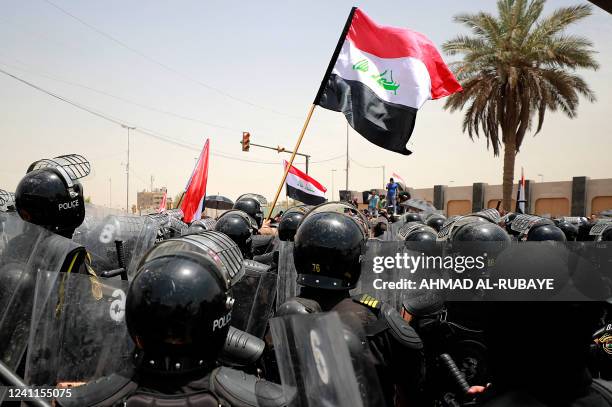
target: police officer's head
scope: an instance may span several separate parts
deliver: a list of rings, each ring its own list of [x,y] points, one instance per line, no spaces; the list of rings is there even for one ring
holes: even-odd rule
[[[333,290],[348,290],[354,288],[360,276],[360,265],[361,257],[365,252],[367,237],[367,221],[360,212],[350,205],[339,203],[329,203],[320,205],[312,209],[302,221],[295,236],[294,247],[294,261],[298,276],[298,283],[305,286]]]
[[[415,230],[410,233],[406,236],[405,241],[416,242],[436,242],[437,238],[437,232],[431,228],[425,227],[424,228]],[[430,228],[432,230],[426,230]]]
[[[457,242],[509,242],[510,238],[504,229],[496,224],[479,217],[473,217],[473,221],[460,226],[456,231],[453,231],[452,241]]]
[[[163,244],[150,250],[145,256],[129,288],[126,304],[126,321],[129,332],[136,346],[135,359],[138,366],[143,369],[171,373],[182,373],[198,370],[212,370],[224,344],[230,324],[233,301],[227,278],[224,273],[220,259],[205,252],[165,250]]]
[[[211,218],[205,218],[201,219],[192,221],[187,230],[183,232],[182,236],[193,234],[198,234],[208,230],[215,230],[216,221]]]
[[[556,241],[563,242],[567,241],[566,236],[562,230],[558,227],[554,225],[550,224],[545,224],[541,225],[536,225],[527,232],[526,241]]]
[[[412,222],[419,222],[423,223],[423,221],[421,215],[417,213],[413,212],[408,212],[408,213],[404,215],[405,221],[405,223]]]
[[[65,237],[71,238],[75,229],[84,221],[85,211],[83,193],[83,187],[76,179],[89,174],[89,164],[84,158],[74,155],[85,161],[86,165],[81,174],[80,169],[61,166],[64,158],[74,156],[66,156],[58,157],[52,160],[41,160],[31,164],[27,173],[18,184],[15,193],[15,204],[17,211],[22,219],[28,222],[39,225]]]
[[[278,236],[281,241],[293,241],[299,225],[303,218],[307,210],[305,207],[296,207],[290,209],[286,212],[285,212],[281,218],[277,228],[278,232]]]
[[[446,220],[443,216],[442,216],[433,215],[428,218],[426,222],[427,226],[431,227],[432,228],[437,232],[439,232]]]
[[[564,233],[567,241],[575,241],[577,240],[579,231],[578,226],[565,220],[560,220],[556,222],[556,226]]]
[[[256,199],[252,197],[245,197],[240,199],[234,204],[233,208],[244,212],[254,219],[258,228],[262,227],[264,217],[260,202]]]
[[[253,257],[252,248],[252,232],[255,221],[244,212],[239,210],[232,210],[226,212],[219,217],[215,226],[214,230],[225,234],[231,238],[238,246],[244,258],[250,259]]]

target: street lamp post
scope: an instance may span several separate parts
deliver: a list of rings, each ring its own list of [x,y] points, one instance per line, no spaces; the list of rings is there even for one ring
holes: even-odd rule
[[[331,201],[334,201],[334,174],[337,170],[338,169],[333,169],[331,170],[332,174],[332,182]]]

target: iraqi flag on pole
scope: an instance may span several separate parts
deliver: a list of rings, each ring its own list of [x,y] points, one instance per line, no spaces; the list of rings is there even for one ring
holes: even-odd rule
[[[209,152],[209,140],[207,139],[191,176],[188,182],[183,200],[181,204],[181,209],[184,215],[183,220],[186,223],[190,223],[194,220],[201,219],[203,200],[206,194],[206,190],[208,174]]]
[[[325,195],[326,191],[326,188],[313,178],[291,165],[286,180],[286,193],[288,197],[308,205],[317,205],[326,201]],[[288,162],[284,160],[284,168],[287,169]]]
[[[521,166],[521,178],[518,185],[516,204],[516,212],[519,212],[524,214],[526,210],[525,187],[525,179],[523,169]]]
[[[324,108],[344,113],[350,125],[367,140],[383,148],[406,155],[411,154],[406,145],[413,131],[418,109],[429,99],[437,99],[463,90],[443,60],[432,42],[422,34],[408,29],[378,25],[358,8],[353,8],[350,14],[314,103]]]

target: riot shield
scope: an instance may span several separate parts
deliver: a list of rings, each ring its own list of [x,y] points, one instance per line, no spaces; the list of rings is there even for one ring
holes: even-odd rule
[[[51,279],[58,277],[60,271],[67,272],[71,271],[76,274],[85,256],[84,248],[70,240],[50,232],[35,225],[23,222],[18,216],[10,216],[5,221],[5,231],[12,230],[14,234],[4,235],[2,239],[7,242],[0,255],[0,360],[11,369],[16,370],[20,363],[26,350],[32,319],[32,309],[37,295],[45,295],[42,291],[36,293],[36,278],[39,273],[49,273]],[[0,400],[4,397],[0,393]]]
[[[342,324],[337,313],[320,313],[307,315],[293,315],[271,319],[270,324],[276,357],[283,387],[285,394],[293,396],[296,404],[301,407],[327,406],[348,407],[360,407],[364,405],[348,348],[344,338]]]
[[[144,252],[154,245],[159,223],[153,219],[146,217],[123,215],[108,215],[101,219],[90,218],[88,222],[80,226],[75,232],[73,240],[85,246],[92,258],[92,265],[98,274],[102,272],[119,268],[119,258],[117,252],[117,242],[121,242],[125,256],[123,260],[129,275],[134,272],[133,268]]]
[[[66,273],[56,273],[40,272],[36,285],[36,293],[26,366],[25,380],[31,385],[55,386],[61,383],[78,383],[87,382],[114,373],[124,371],[131,367],[131,354],[133,347],[124,319],[125,313],[125,304],[128,282],[118,279],[101,279],[84,274]]]
[[[276,293],[277,278],[276,274],[265,271],[270,267],[251,260],[244,260],[245,274],[243,278],[232,287],[232,293],[235,301],[232,313],[232,326],[263,339],[268,319],[272,316],[273,310],[273,306]]]
[[[365,254],[361,262],[361,274],[358,282],[355,288],[351,291],[351,295],[368,294],[380,301],[387,303],[397,309],[401,304],[401,290],[396,290],[382,289],[380,283],[384,281],[398,281],[399,276],[397,268],[385,268],[384,272],[378,273],[374,265],[378,264],[378,260],[389,256],[394,257],[397,253],[401,253],[405,250],[403,241],[383,241],[374,238],[367,241]]]
[[[299,287],[297,283],[297,273],[293,258],[293,251],[294,243],[290,241],[279,241],[278,275],[278,279],[276,303],[277,308],[290,298],[296,296],[299,291]]]

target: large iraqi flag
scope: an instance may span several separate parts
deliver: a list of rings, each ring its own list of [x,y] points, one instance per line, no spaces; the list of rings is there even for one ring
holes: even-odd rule
[[[383,148],[406,155],[411,154],[406,145],[413,131],[417,112],[428,99],[437,99],[463,90],[443,60],[432,42],[422,34],[408,29],[378,25],[358,8],[353,8],[348,19],[314,103],[328,109],[344,113],[350,125],[369,141]]]
[[[292,165],[290,165],[286,180],[286,193],[288,197],[308,205],[317,205],[326,201],[325,195],[326,191],[326,188],[313,178],[298,169]],[[289,164],[287,161],[284,161],[284,165],[285,171]]]

